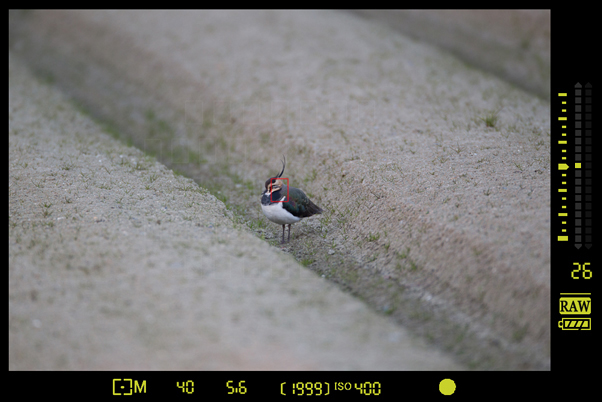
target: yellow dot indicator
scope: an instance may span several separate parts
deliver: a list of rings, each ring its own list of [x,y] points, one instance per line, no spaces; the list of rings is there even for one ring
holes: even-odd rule
[[[451,395],[455,392],[456,388],[456,385],[454,381],[450,379],[445,379],[440,382],[439,387],[440,392],[444,395]]]

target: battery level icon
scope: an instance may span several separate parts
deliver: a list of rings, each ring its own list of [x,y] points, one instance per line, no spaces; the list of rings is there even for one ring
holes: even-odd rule
[[[558,322],[558,326],[563,330],[591,330],[591,318],[564,318]]]

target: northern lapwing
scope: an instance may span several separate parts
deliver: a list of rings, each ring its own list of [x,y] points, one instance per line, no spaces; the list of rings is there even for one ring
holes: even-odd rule
[[[292,187],[286,185],[284,180],[280,179],[285,169],[285,158],[284,158],[282,171],[276,177],[270,178],[265,182],[265,189],[262,194],[261,202],[262,206],[262,210],[268,219],[282,226],[283,230],[282,237],[282,243],[284,243],[285,224],[289,226],[288,235],[288,241],[290,241],[290,235],[291,225],[304,218],[323,213],[322,209],[313,203],[302,190]]]

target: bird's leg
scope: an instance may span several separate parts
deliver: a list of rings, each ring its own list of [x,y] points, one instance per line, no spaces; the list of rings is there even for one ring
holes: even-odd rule
[[[288,240],[286,241],[290,242],[290,238],[291,224],[289,224],[288,227],[289,231],[288,229]]]
[[[284,244],[284,238],[285,230],[285,226],[283,223],[282,228],[283,226],[283,231],[281,244]]]

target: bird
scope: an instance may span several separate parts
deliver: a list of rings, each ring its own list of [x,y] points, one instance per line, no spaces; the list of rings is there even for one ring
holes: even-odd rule
[[[275,177],[267,179],[265,183],[265,189],[262,194],[261,201],[262,210],[266,217],[273,222],[282,226],[283,231],[281,244],[284,244],[285,224],[289,226],[287,242],[290,242],[290,237],[291,225],[299,221],[304,218],[312,216],[316,214],[320,214],[324,211],[311,201],[304,192],[300,189],[288,186],[288,179],[281,178],[286,166],[286,159],[284,156],[282,171]]]

